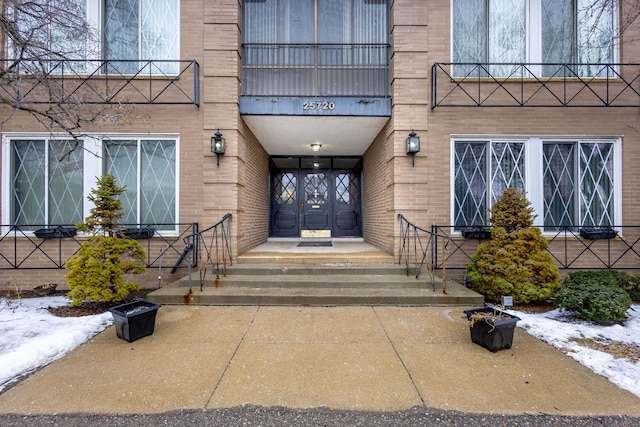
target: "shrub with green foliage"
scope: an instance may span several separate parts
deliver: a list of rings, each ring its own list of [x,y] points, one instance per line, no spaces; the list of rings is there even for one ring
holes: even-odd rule
[[[513,297],[514,303],[525,304],[549,299],[560,287],[560,277],[559,272],[550,254],[546,251],[548,244],[538,228],[533,226],[533,210],[524,194],[513,188],[507,188],[491,210],[491,240],[478,245],[477,252],[472,255],[472,263],[467,266],[467,273],[472,289],[484,295],[490,301],[499,301],[502,296],[508,295]]]
[[[114,176],[109,174],[97,179],[97,188],[92,190],[89,200],[93,202],[95,206],[84,222],[76,225],[79,230],[91,233],[87,241],[83,242],[78,252],[68,259],[66,263],[68,286],[70,290],[67,295],[71,306],[79,306],[84,301],[111,302],[121,301],[132,291],[139,289],[139,284],[124,280],[127,273],[139,274],[144,272],[146,253],[137,241],[119,234],[114,230],[121,216],[122,204],[117,198],[126,189],[117,185]]]
[[[626,314],[632,303],[631,299],[625,290],[619,284],[621,278],[626,280],[624,276],[631,277],[623,273],[611,270],[603,270],[601,271],[582,271],[571,273],[564,281],[562,287],[553,298],[552,302],[564,309],[577,312],[580,318],[590,321],[603,322],[618,322],[626,319]]]

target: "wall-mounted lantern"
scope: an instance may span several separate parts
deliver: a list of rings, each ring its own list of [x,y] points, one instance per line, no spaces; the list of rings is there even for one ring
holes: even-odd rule
[[[320,143],[312,143],[311,146],[312,151],[317,152],[319,152],[322,146]]]
[[[225,140],[222,136],[222,134],[219,130],[211,138],[211,152],[216,154],[217,165],[219,168],[219,160],[220,156],[225,154]]]
[[[412,130],[409,134],[408,138],[406,140],[406,153],[412,155],[412,168],[415,164],[415,154],[420,152],[420,137]]]

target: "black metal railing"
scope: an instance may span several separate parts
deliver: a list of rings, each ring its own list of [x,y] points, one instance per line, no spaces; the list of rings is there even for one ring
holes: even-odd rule
[[[200,106],[200,73],[198,61],[193,60],[54,60],[0,59],[0,95],[19,104],[189,104]]]
[[[185,246],[183,254],[183,258],[187,258],[189,292],[191,293],[192,289],[192,276],[193,268],[197,263],[198,259],[204,257],[204,262],[200,268],[199,273],[199,282],[201,291],[209,271],[219,279],[221,274],[226,276],[226,271],[227,263],[232,266],[232,256],[231,225],[232,215],[228,212],[219,222],[194,234],[184,237]]]
[[[247,96],[354,96],[387,97],[389,93],[389,45],[385,44],[287,44],[249,43],[242,46],[242,95]]]
[[[640,269],[640,226],[626,225],[614,226],[608,227],[567,226],[557,227],[554,232],[539,225],[548,242],[548,249],[558,268],[570,270],[583,269],[610,269],[631,270]],[[471,260],[471,256],[476,252],[477,246],[481,241],[490,238],[491,227],[464,227],[448,225],[433,225],[430,232],[435,236],[434,247],[431,252],[433,268],[438,269],[442,268],[463,270]]]
[[[431,70],[432,93],[431,108],[440,106],[449,107],[640,107],[640,64],[526,63],[434,63]]]
[[[76,234],[74,225],[66,225],[49,227],[36,225],[1,225],[0,244],[0,270],[19,269],[63,269],[68,258],[75,254],[86,237]],[[121,224],[118,231],[127,234],[132,238],[138,239],[146,251],[146,267],[158,267],[167,268],[176,263],[183,251],[182,242],[184,237],[193,235],[198,232],[198,223],[178,223],[176,224]]]

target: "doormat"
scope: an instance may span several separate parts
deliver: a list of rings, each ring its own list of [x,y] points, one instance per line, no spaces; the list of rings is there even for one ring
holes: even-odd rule
[[[329,241],[301,241],[303,242],[299,242],[298,247],[331,247],[333,242]]]

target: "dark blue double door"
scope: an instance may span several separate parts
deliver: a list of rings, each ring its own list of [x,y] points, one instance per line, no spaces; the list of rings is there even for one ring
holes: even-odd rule
[[[332,237],[358,237],[362,236],[361,207],[360,170],[310,169],[274,169],[271,173],[271,192],[270,233],[272,237],[299,237],[303,230],[324,231],[329,230]]]

